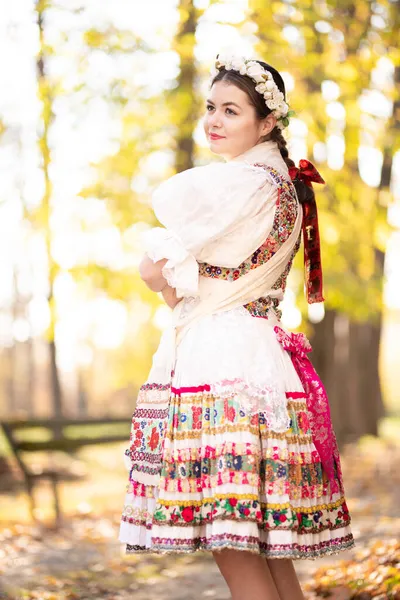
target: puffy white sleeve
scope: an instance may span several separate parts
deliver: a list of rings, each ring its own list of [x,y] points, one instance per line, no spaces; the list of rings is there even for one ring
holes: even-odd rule
[[[177,297],[195,296],[198,289],[199,274],[198,273],[198,263],[192,253],[187,249],[177,233],[171,230],[159,227],[156,227],[151,229],[143,234],[143,239],[147,254],[154,263],[164,259],[169,259],[162,269],[162,274],[170,286],[176,289]]]
[[[272,226],[275,209],[277,188],[263,169],[242,163],[216,163],[203,167],[197,167],[175,175],[160,185],[153,194],[152,205],[157,218],[163,226],[152,228],[142,236],[146,252],[153,262],[168,259],[162,270],[163,275],[171,286],[177,289],[177,297],[196,296],[199,282],[198,262],[207,262],[217,266],[236,267],[259,247],[267,236]]]

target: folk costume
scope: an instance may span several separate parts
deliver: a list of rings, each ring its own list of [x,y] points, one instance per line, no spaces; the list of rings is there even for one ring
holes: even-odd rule
[[[325,389],[307,356],[312,348],[304,334],[292,334],[283,327],[279,307],[294,257],[304,237],[306,293],[309,302],[323,301],[317,213],[315,203],[301,207],[292,179],[324,182],[311,163],[304,161],[289,171],[274,140],[261,143],[230,161],[189,169],[168,179],[158,187],[153,197],[153,209],[162,226],[151,229],[145,236],[147,254],[155,262],[168,258],[162,273],[181,299],[173,310],[171,324],[163,333],[147,381],[141,386],[132,420],[130,443],[125,455],[129,478],[118,540],[126,544],[126,553],[180,553],[227,548],[249,551],[272,558],[313,558],[347,549],[354,545],[345,497],[338,450],[331,422]]]

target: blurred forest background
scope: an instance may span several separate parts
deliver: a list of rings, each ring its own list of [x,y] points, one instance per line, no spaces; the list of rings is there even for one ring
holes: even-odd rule
[[[127,476],[122,459],[138,388],[146,379],[159,338],[170,317],[170,309],[140,281],[137,268],[142,256],[141,233],[156,224],[150,202],[154,186],[175,172],[218,159],[209,152],[201,125],[211,70],[217,53],[228,48],[242,55],[262,58],[283,73],[290,106],[296,113],[286,133],[292,159],[310,158],[327,183],[315,186],[321,230],[325,304],[307,306],[303,292],[302,252],[297,256],[282,306],[284,326],[306,332],[313,346],[312,359],[328,390],[336,433],[342,447],[348,502],[361,555],[340,568],[315,576],[308,598],[325,597],[337,588],[336,598],[400,598],[400,541],[382,541],[400,532],[400,471],[400,57],[400,0],[145,0],[0,0],[0,421],[4,426],[0,438],[0,596],[8,599],[126,598],[187,600],[187,590],[197,586],[201,597],[229,598],[211,558],[120,557],[117,531]],[[7,441],[5,423],[37,424],[19,448],[50,457],[50,468],[63,468],[66,453],[77,480],[60,487],[66,527],[51,535],[31,525],[27,501],[30,479],[18,463],[18,444]],[[93,434],[112,436],[109,422],[120,417],[124,430],[106,445],[86,448],[74,421],[104,419]],[[41,487],[31,515],[42,520],[50,514],[48,498]],[[73,436],[68,442],[56,422],[69,423]],[[38,424],[52,423],[56,440]],[[32,473],[45,473],[34,458]]]
[[[284,324],[307,331],[314,347],[313,360],[327,386],[339,439],[353,438],[365,432],[376,433],[381,416],[400,412],[400,130],[400,97],[399,2],[392,0],[345,2],[318,0],[261,2],[257,0],[150,0],[142,4],[116,0],[111,3],[73,0],[17,0],[9,4],[3,0],[1,8],[1,40],[0,159],[2,171],[0,186],[0,354],[0,413],[2,417],[77,416],[132,413],[137,388],[144,380],[169,310],[138,278],[137,266],[141,256],[140,233],[154,223],[149,201],[153,187],[174,172],[215,159],[207,148],[200,124],[212,64],[219,50],[229,47],[245,55],[261,57],[283,73],[291,106],[297,113],[287,132],[293,159],[312,159],[328,184],[316,187],[321,223],[326,304],[308,309],[303,298],[301,257],[294,270],[284,304]]]
[[[1,2],[1,17],[0,180],[0,417],[25,417],[130,415],[134,408],[136,390],[147,374],[161,331],[168,320],[169,308],[140,281],[136,268],[141,257],[140,233],[155,222],[150,206],[152,188],[172,173],[216,159],[208,151],[201,127],[211,67],[217,52],[229,46],[239,53],[263,58],[283,73],[291,106],[297,113],[287,132],[293,159],[312,159],[328,184],[316,187],[321,226],[326,303],[308,309],[303,298],[301,256],[292,274],[283,307],[285,325],[308,332],[314,348],[313,359],[328,389],[339,439],[353,439],[363,433],[377,433],[381,416],[400,414],[400,98],[399,1],[391,0],[344,2],[317,0],[262,2],[258,0],[149,0],[144,3],[116,0],[110,3],[87,0],[16,0],[11,3]]]

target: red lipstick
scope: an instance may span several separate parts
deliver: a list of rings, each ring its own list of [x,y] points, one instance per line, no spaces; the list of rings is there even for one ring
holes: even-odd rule
[[[214,133],[210,133],[209,135],[210,139],[214,140],[223,139],[224,137],[225,136],[220,136]]]

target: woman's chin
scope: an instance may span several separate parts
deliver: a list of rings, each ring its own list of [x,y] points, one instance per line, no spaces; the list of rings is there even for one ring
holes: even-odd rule
[[[212,152],[218,155],[222,155],[224,154],[224,150],[226,151],[226,148],[224,149],[221,144],[220,144],[218,140],[213,140],[209,139],[208,142],[209,147],[211,152]]]

